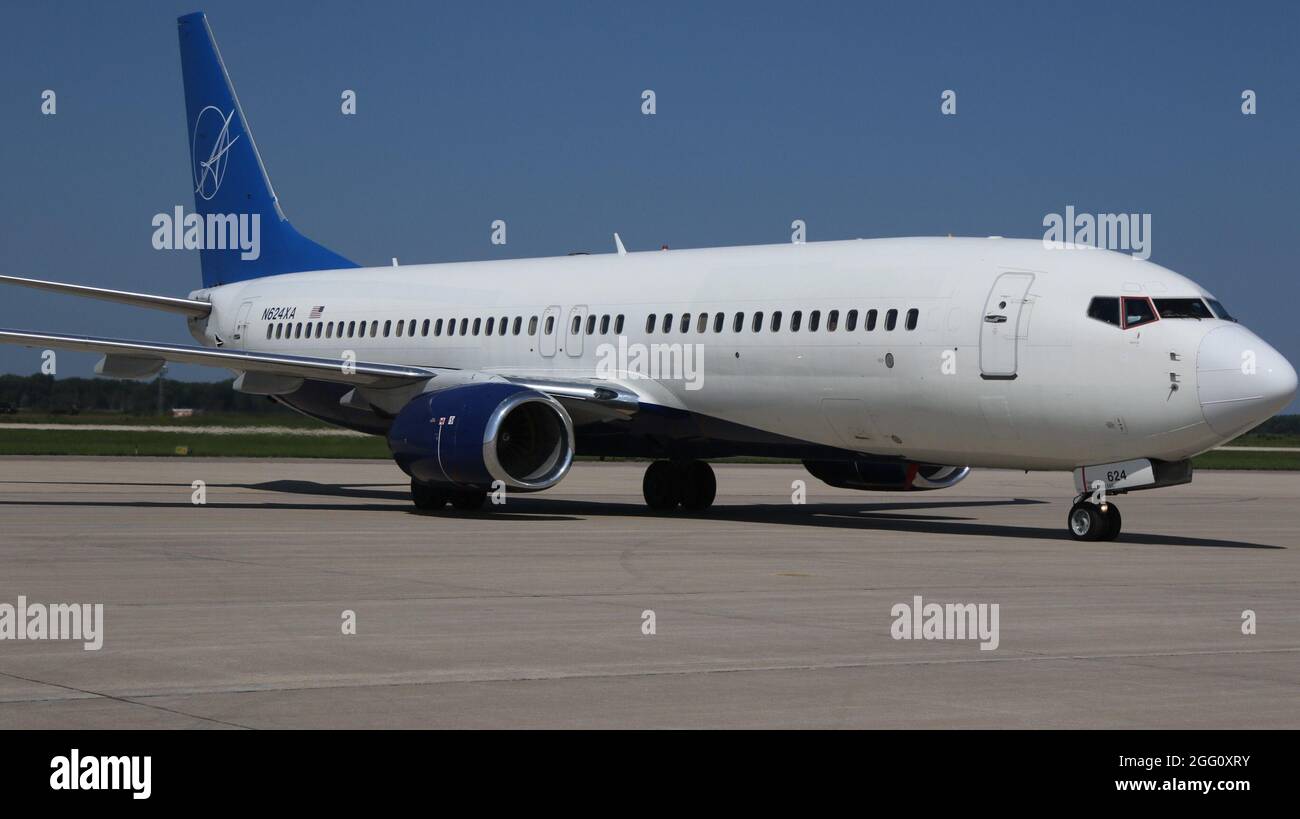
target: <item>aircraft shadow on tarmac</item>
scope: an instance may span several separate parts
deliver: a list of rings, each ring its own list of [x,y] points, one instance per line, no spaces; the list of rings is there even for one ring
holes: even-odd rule
[[[641,504],[591,501],[516,494],[503,506],[486,505],[481,511],[459,512],[449,508],[441,512],[420,512],[409,506],[409,490],[398,484],[328,484],[297,480],[279,480],[248,484],[208,484],[209,493],[224,487],[314,497],[331,497],[364,502],[336,503],[221,502],[219,495],[209,498],[208,507],[231,509],[293,509],[324,511],[399,511],[418,516],[460,518],[486,517],[496,521],[547,522],[577,521],[587,517],[679,518],[847,529],[896,531],[929,534],[1056,540],[1067,538],[1064,528],[1021,526],[979,523],[975,517],[961,515],[959,510],[1009,506],[1050,505],[1047,501],[1021,498],[1002,500],[935,500],[794,504],[721,504],[702,512],[655,513]],[[1256,549],[1284,549],[1288,547],[1228,540],[1132,532],[1124,532],[1115,543],[1171,546]],[[40,501],[23,500],[1,501],[0,505],[104,506],[164,508],[192,506],[188,498],[175,502],[115,500],[111,498],[86,499],[84,493],[60,492],[58,500]],[[138,482],[118,485],[178,488],[177,484]],[[76,486],[76,482],[8,482],[4,482]],[[924,510],[951,510],[959,514],[932,514]],[[1114,544],[1088,544],[1096,548]]]

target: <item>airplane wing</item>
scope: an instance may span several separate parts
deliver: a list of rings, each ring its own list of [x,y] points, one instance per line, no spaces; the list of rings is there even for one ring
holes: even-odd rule
[[[100,374],[115,377],[139,377],[152,375],[166,362],[211,366],[283,379],[306,379],[341,383],[380,390],[412,386],[443,375],[452,386],[469,378],[495,376],[553,396],[561,401],[596,405],[623,412],[635,411],[641,399],[637,392],[615,382],[584,380],[557,380],[504,373],[476,374],[451,368],[413,366],[235,350],[50,333],[40,333],[0,329],[0,342],[32,347],[63,349],[104,354],[105,358],[96,369]]]

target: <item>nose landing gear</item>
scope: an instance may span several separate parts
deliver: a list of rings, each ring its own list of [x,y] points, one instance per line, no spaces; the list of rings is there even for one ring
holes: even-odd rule
[[[1073,539],[1081,541],[1114,541],[1121,531],[1122,519],[1117,506],[1109,501],[1098,504],[1086,498],[1076,499],[1067,516],[1067,526]]]

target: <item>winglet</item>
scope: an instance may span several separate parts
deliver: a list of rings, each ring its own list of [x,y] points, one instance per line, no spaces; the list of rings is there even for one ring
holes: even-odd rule
[[[614,232],[614,240],[616,247],[617,254],[621,256],[627,255],[627,252],[617,232]]]

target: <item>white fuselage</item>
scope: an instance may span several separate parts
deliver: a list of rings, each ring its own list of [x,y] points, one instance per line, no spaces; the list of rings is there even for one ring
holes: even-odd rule
[[[814,444],[933,463],[1059,470],[1138,457],[1178,460],[1210,448],[1265,419],[1290,401],[1296,375],[1281,355],[1239,325],[1218,319],[1163,319],[1125,330],[1086,315],[1092,297],[1209,298],[1203,287],[1161,266],[1108,251],[1050,248],[1031,240],[918,238],[853,241],[338,270],[278,275],[196,292],[214,305],[210,318],[191,327],[201,342],[259,351],[383,362],[557,379],[610,378],[639,393],[643,401]],[[699,344],[698,374],[675,372],[653,379],[608,370],[621,316],[623,345]],[[1231,372],[1249,354],[1252,371]],[[915,330],[905,328],[909,310],[917,310]],[[885,329],[890,310],[897,310],[895,329]],[[877,311],[874,329],[864,328],[871,310]],[[770,329],[777,311],[783,315],[780,330]],[[795,311],[801,314],[800,330],[791,329]],[[345,330],[365,322],[367,333]]]

